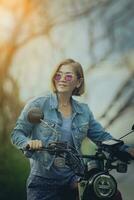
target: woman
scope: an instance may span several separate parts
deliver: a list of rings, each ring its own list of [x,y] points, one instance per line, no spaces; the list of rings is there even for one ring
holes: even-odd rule
[[[46,96],[36,98],[31,101],[26,105],[21,114],[14,129],[11,137],[13,144],[17,145],[18,148],[22,149],[29,146],[31,151],[26,151],[26,156],[30,158],[31,169],[30,174],[27,181],[27,200],[54,200],[71,199],[75,199],[77,195],[77,179],[71,169],[65,165],[61,164],[60,158],[53,156],[46,152],[36,151],[31,150],[39,150],[43,146],[47,146],[49,142],[56,141],[65,141],[74,146],[79,152],[81,145],[82,141],[86,136],[90,138],[93,142],[101,141],[111,139],[112,137],[109,133],[105,132],[101,126],[94,118],[92,113],[89,108],[87,104],[80,103],[72,98],[73,95],[78,96],[83,95],[85,86],[84,77],[82,67],[79,63],[71,59],[66,59],[58,65],[54,74],[52,77],[52,84],[53,92]],[[39,108],[43,111],[45,118],[53,127],[56,131],[52,131],[49,127],[44,128],[40,124],[33,124],[29,122],[27,117],[30,110],[35,107]],[[129,152],[134,155],[132,148]]]

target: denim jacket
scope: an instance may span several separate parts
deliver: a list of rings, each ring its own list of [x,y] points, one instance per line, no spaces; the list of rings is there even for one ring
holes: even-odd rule
[[[26,145],[28,141],[32,139],[32,140],[37,139],[42,141],[46,147],[50,142],[55,141],[59,141],[61,137],[61,133],[60,128],[62,124],[62,119],[61,114],[58,110],[58,102],[56,93],[51,93],[45,96],[38,97],[28,102],[22,111],[18,119],[15,127],[12,133],[11,137],[12,143],[16,145],[19,149],[23,149]],[[78,102],[72,98],[71,100],[72,106],[72,132],[73,142],[76,149],[80,152],[80,149],[82,141],[85,137],[89,137],[93,142],[101,141],[110,139],[113,137],[109,133],[105,132],[101,125],[95,120],[92,113],[89,108],[87,104]],[[48,124],[57,131],[53,131],[47,126],[43,127],[41,123],[37,124],[33,124],[28,121],[27,117],[28,113],[31,109],[36,107],[39,108],[43,111],[45,120],[47,120]],[[26,151],[25,154],[32,159],[39,161],[43,164],[46,169],[49,169],[53,162],[54,158],[55,157],[46,152],[40,151],[32,152]]]

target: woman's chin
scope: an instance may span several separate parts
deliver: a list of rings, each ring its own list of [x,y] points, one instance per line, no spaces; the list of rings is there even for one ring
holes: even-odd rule
[[[70,91],[63,89],[58,89],[57,92],[60,93],[64,93],[62,94],[66,93],[64,94],[69,93],[70,93]]]
[[[68,93],[68,91],[64,90],[58,90],[58,93]]]

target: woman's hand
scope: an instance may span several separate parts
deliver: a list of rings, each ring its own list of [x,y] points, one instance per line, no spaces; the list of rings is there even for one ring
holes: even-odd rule
[[[31,140],[27,143],[27,148],[28,146],[29,150],[38,150],[42,148],[43,146],[42,141],[40,140]]]
[[[133,157],[134,157],[134,148],[130,148],[128,151],[129,154]]]

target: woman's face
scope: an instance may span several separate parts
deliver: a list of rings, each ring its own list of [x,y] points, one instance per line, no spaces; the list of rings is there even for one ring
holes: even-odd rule
[[[62,65],[58,71],[55,75],[54,79],[55,83],[56,90],[60,93],[67,93],[72,94],[73,90],[77,87],[79,87],[81,83],[80,80],[81,79],[78,79],[74,70],[72,66],[68,64],[66,65]]]

